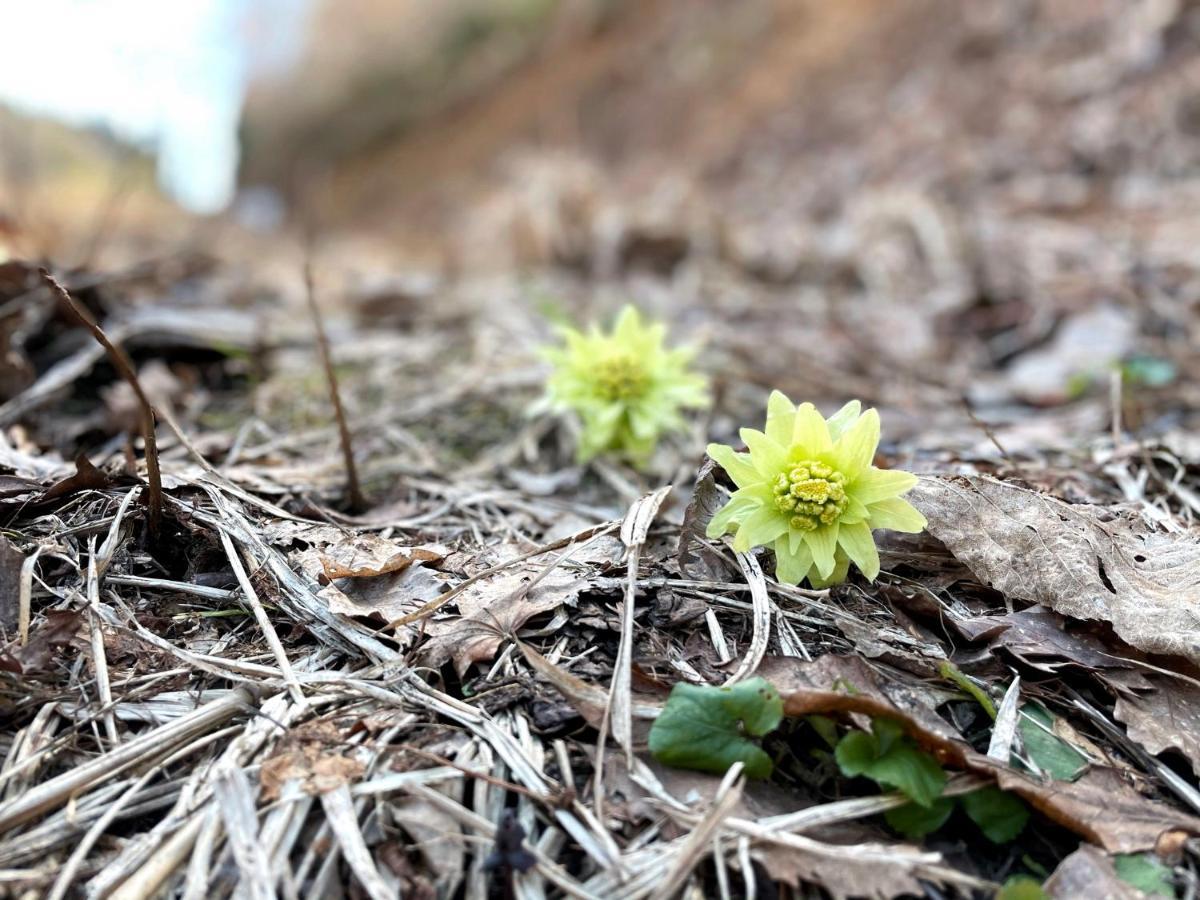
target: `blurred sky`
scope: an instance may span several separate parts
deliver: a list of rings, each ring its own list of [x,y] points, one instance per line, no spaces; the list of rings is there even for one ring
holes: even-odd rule
[[[6,37],[0,56],[0,101],[24,111],[51,115],[77,125],[104,124],[119,136],[158,147],[160,180],[169,193],[190,209],[207,213],[222,208],[232,197],[236,173],[238,116],[248,75],[285,65],[300,48],[310,0],[0,0],[0,13]]]

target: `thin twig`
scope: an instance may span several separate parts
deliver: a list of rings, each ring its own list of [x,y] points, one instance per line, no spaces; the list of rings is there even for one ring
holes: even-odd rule
[[[132,362],[128,355],[111,341],[87,309],[75,299],[46,269],[42,268],[38,273],[50,289],[59,296],[91,332],[100,345],[104,347],[117,371],[135,393],[141,408],[142,428],[149,485],[148,508],[148,525],[151,541],[157,543],[161,530],[163,500],[162,485],[155,434],[156,413],[141,385]]]
[[[311,263],[306,260],[304,267],[304,276],[307,302],[316,333],[318,346],[338,427],[340,442],[345,464],[350,508],[355,512],[360,512],[366,507],[360,486],[349,429],[340,395],[339,387],[333,364],[327,335],[316,299]]]

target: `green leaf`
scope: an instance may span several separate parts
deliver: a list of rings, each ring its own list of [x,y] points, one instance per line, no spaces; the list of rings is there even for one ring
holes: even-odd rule
[[[1016,875],[1009,878],[1005,881],[1001,889],[995,896],[995,900],[1046,900],[1047,896],[1040,883],[1035,879],[1026,875]]]
[[[837,727],[836,723],[832,718],[821,715],[811,715],[806,718],[808,722],[830,749],[835,749],[838,742]]]
[[[664,709],[652,726],[649,737],[649,748],[656,759],[669,766],[724,774],[734,762],[743,761],[748,778],[768,778],[773,767],[771,759],[749,738],[762,736],[777,728],[783,716],[783,702],[775,688],[763,678],[756,678],[728,687],[699,686],[683,683],[676,684]]]
[[[1172,869],[1161,862],[1151,853],[1142,854],[1118,854],[1113,859],[1113,864],[1118,876],[1127,883],[1147,894],[1172,898],[1176,897],[1176,892],[1172,883]]]
[[[1051,731],[1055,717],[1043,707],[1034,703],[1022,705],[1018,728],[1028,755],[1039,768],[1057,780],[1074,781],[1087,769],[1087,757]]]
[[[865,776],[882,785],[895,788],[923,807],[929,807],[940,796],[946,781],[945,773],[933,757],[917,748],[909,738],[903,736],[901,727],[890,719],[875,719],[872,723],[873,734],[855,730],[843,737],[836,748],[835,755],[843,774],[850,776]]]
[[[907,838],[917,840],[939,829],[951,815],[955,802],[949,798],[939,798],[929,808],[912,803],[889,810],[885,814],[885,819],[889,826]]]
[[[960,797],[965,812],[980,828],[988,839],[997,844],[1006,843],[1016,838],[1024,828],[1029,818],[1029,810],[1019,798],[996,787],[986,787]]]

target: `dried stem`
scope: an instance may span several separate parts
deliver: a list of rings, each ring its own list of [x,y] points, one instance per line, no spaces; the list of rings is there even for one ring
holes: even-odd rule
[[[350,433],[341,399],[337,378],[333,366],[329,344],[323,321],[316,300],[311,264],[306,260],[304,268],[304,276],[308,306],[315,328],[320,356],[326,377],[338,427],[340,440],[347,476],[347,488],[351,510],[357,512],[365,508],[365,502],[361,490],[356,467]]]
[[[53,292],[59,296],[90,331],[101,346],[105,349],[118,372],[134,391],[141,408],[142,428],[149,485],[148,506],[148,525],[152,543],[157,543],[161,530],[163,502],[162,485],[155,434],[156,413],[140,383],[133,364],[127,353],[112,342],[88,310],[71,295],[45,268],[39,270],[42,279]]]

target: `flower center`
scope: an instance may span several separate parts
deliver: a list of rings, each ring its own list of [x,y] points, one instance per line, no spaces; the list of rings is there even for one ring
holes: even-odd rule
[[[642,395],[648,386],[648,378],[640,360],[631,354],[622,353],[600,360],[596,365],[593,375],[597,388],[597,392],[605,401],[629,401]]]
[[[789,468],[778,475],[773,487],[776,507],[782,512],[789,515],[789,524],[794,530],[811,531],[822,525],[828,525],[838,520],[847,505],[844,474],[818,461],[805,460],[791,464]]]

